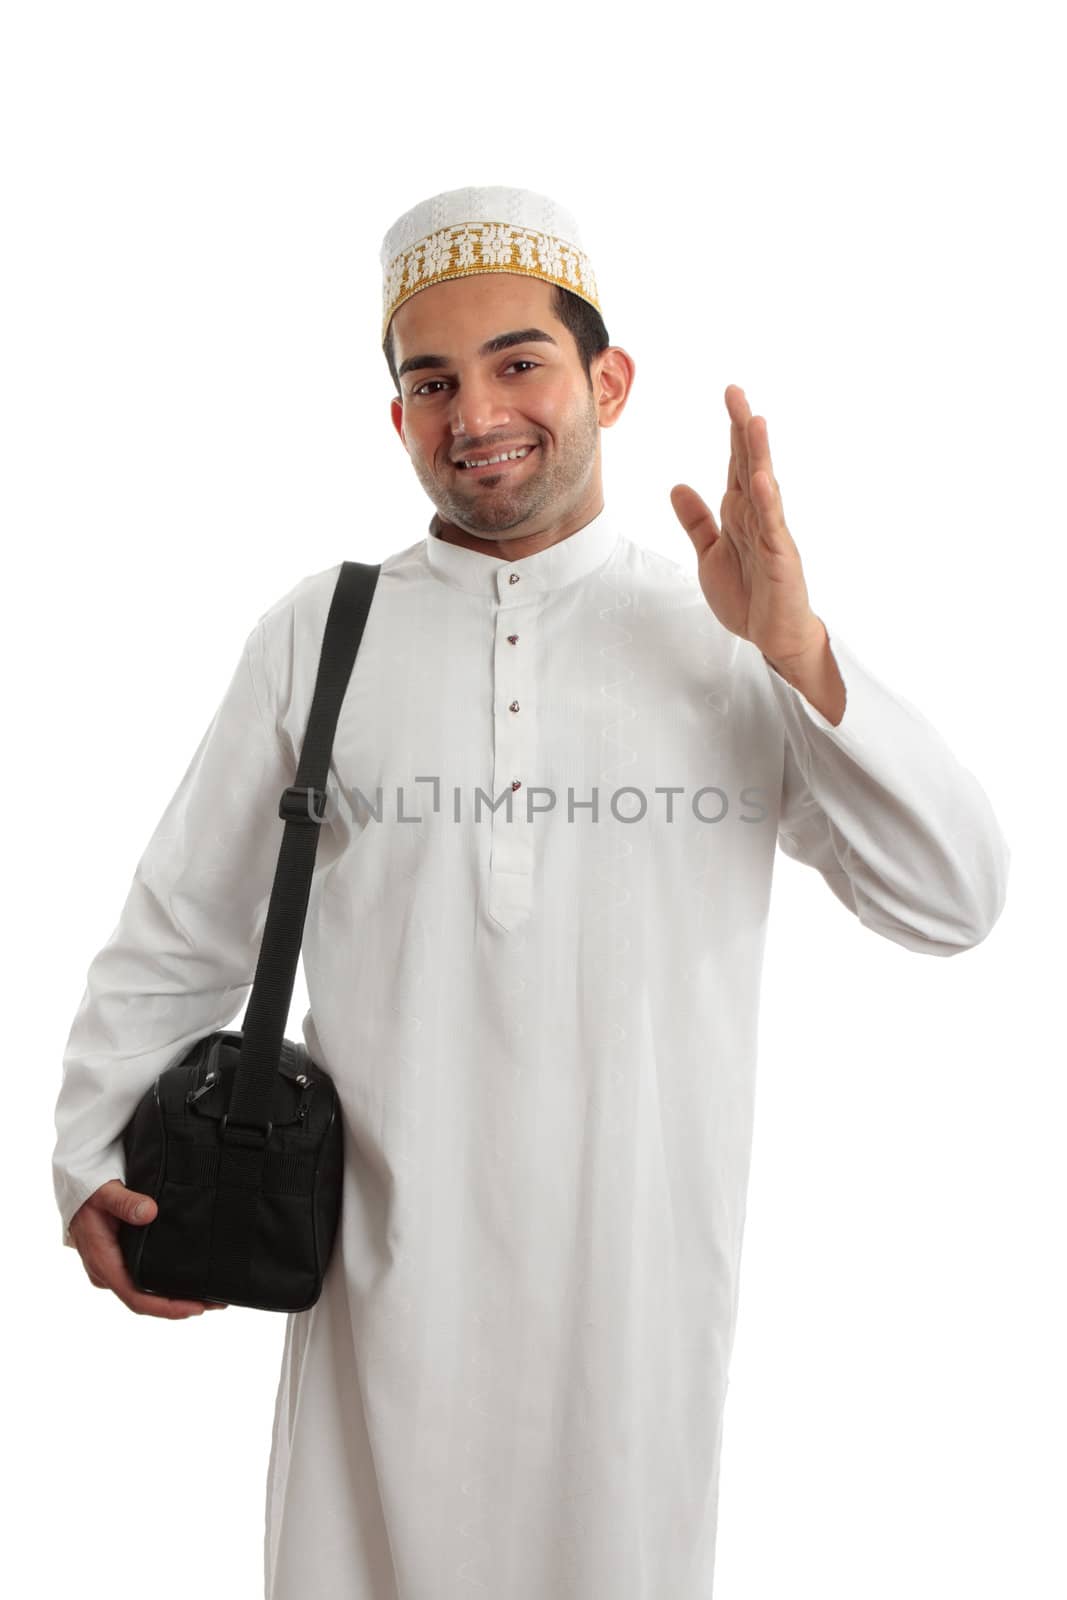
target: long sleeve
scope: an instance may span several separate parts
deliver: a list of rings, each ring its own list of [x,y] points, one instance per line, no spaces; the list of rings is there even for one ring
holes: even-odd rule
[[[284,825],[278,814],[279,796],[295,777],[292,756],[271,714],[262,617],[247,639],[228,688],[141,857],[115,930],[88,968],[86,987],[69,1034],[56,1110],[53,1178],[64,1243],[72,1246],[68,1223],[76,1210],[103,1182],[126,1176],[122,1132],[153,1079],[203,1035],[232,1022],[251,988]]]
[[[842,722],[834,726],[765,661],[764,665],[785,720],[785,761],[778,831],[778,844],[785,854],[818,870],[834,893],[865,927],[913,951],[946,957],[974,946],[987,936],[1003,909],[1011,853],[986,795],[974,775],[957,760],[940,735],[912,704],[894,694],[865,668],[842,637],[827,625],[831,648],[847,690]]]

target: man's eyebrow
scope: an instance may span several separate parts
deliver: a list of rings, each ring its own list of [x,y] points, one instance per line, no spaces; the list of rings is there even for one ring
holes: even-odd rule
[[[521,330],[514,330],[494,337],[484,343],[478,351],[479,356],[486,356],[497,353],[517,344],[532,342],[546,342],[558,347],[558,341],[545,331],[538,328],[528,328]],[[405,358],[398,371],[398,378],[402,378],[408,371],[428,368],[439,369],[450,365],[450,358],[434,354],[424,354]]]

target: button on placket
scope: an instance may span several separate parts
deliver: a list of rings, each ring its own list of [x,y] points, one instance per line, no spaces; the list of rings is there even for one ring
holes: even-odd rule
[[[523,575],[502,565],[497,576],[497,608],[494,656],[494,800],[503,795],[500,807],[491,814],[489,909],[493,918],[509,929],[528,914],[532,905],[533,829],[536,823],[527,822],[521,793],[535,753],[535,707],[532,678],[538,601],[541,593],[536,581],[524,580]],[[523,626],[518,630],[511,612],[523,610]],[[507,808],[510,801],[512,815],[509,822]]]

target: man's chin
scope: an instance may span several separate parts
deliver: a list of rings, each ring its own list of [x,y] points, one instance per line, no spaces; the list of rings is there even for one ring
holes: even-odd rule
[[[486,532],[503,531],[512,528],[530,514],[531,508],[517,496],[500,496],[493,499],[492,504],[481,504],[476,499],[460,504],[450,505],[438,515],[461,531],[474,535]]]

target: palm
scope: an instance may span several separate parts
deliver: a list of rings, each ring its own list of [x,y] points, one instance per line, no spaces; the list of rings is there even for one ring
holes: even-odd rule
[[[721,536],[705,549],[698,562],[698,574],[702,589],[714,613],[726,628],[746,639],[751,639],[753,627],[767,611],[766,601],[763,595],[764,579],[759,563],[753,558],[752,545],[758,534],[749,502],[739,492],[728,490],[722,501],[719,520]]]

